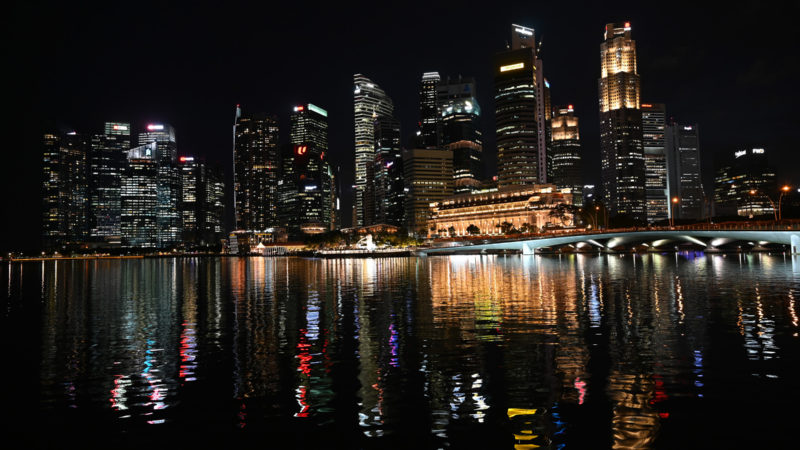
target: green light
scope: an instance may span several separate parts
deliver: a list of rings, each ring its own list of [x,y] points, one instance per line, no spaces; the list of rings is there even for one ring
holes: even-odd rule
[[[309,109],[325,117],[329,116],[328,115],[327,111],[313,104],[309,103],[308,106]]]

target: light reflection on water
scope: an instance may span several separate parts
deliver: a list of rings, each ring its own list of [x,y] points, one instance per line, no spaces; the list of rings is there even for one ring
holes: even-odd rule
[[[739,407],[759,409],[760,420],[781,424],[769,393],[797,393],[798,313],[795,299],[800,284],[794,258],[766,255],[579,255],[549,256],[460,255],[449,257],[321,260],[297,258],[202,258],[113,261],[66,261],[4,265],[7,295],[4,322],[19,351],[40,355],[29,368],[40,396],[28,410],[53,426],[81,427],[87,417],[120,432],[156,427],[176,431],[199,425],[206,431],[335,433],[343,446],[362,446],[374,442],[414,442],[417,447],[465,446],[481,442],[501,449],[521,445],[633,448],[668,447],[686,442],[686,433],[702,430],[719,442],[733,389],[744,384],[759,396],[739,395]]]

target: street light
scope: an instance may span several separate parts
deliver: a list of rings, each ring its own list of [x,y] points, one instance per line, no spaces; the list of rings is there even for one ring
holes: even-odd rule
[[[675,206],[679,203],[679,198],[676,196],[671,199],[672,205],[671,204],[670,227],[674,227],[675,210]]]
[[[783,196],[790,191],[791,187],[787,185],[781,187],[777,206],[770,196],[763,194],[770,202],[773,209],[774,217],[776,222],[782,219],[781,209],[782,201]],[[749,193],[754,196],[759,192],[755,190],[750,190]]]

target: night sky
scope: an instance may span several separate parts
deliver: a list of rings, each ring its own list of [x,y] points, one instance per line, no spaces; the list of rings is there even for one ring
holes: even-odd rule
[[[292,2],[233,2],[109,2],[89,6],[74,2],[20,2],[5,8],[2,19],[3,72],[7,76],[3,96],[6,144],[3,149],[4,228],[0,249],[34,251],[39,247],[41,224],[41,134],[49,130],[100,133],[104,121],[130,121],[136,131],[152,120],[169,123],[176,127],[179,154],[200,156],[225,167],[229,192],[232,181],[232,128],[236,103],[246,112],[268,112],[280,116],[282,140],[288,140],[288,114],[295,103],[311,102],[329,110],[330,158],[342,167],[346,198],[353,180],[353,73],[364,73],[391,95],[406,135],[411,133],[418,118],[418,84],[423,71],[437,71],[443,76],[475,76],[483,123],[487,176],[495,170],[492,58],[510,39],[511,22],[532,27],[543,41],[544,72],[551,84],[553,105],[573,104],[580,119],[585,183],[599,182],[598,84],[599,48],[605,23],[630,21],[637,46],[643,103],[667,103],[667,114],[682,123],[699,123],[706,183],[709,189],[715,163],[740,146],[764,146],[781,182],[799,183],[797,77],[798,3],[748,4],[726,3],[724,8],[700,9],[687,2],[614,2],[608,9],[578,2],[402,2],[390,7],[388,2]],[[350,214],[345,209],[344,224],[349,225]]]

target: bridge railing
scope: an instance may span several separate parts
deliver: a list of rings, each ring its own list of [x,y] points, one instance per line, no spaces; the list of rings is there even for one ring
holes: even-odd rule
[[[513,240],[523,240],[549,238],[561,236],[586,235],[597,235],[611,233],[646,231],[722,231],[785,231],[800,230],[800,220],[782,220],[778,221],[738,221],[711,223],[706,222],[686,225],[664,226],[654,226],[596,229],[588,229],[582,228],[549,230],[545,232],[529,233],[499,234],[491,234],[464,236],[437,238],[436,242],[460,241]]]

